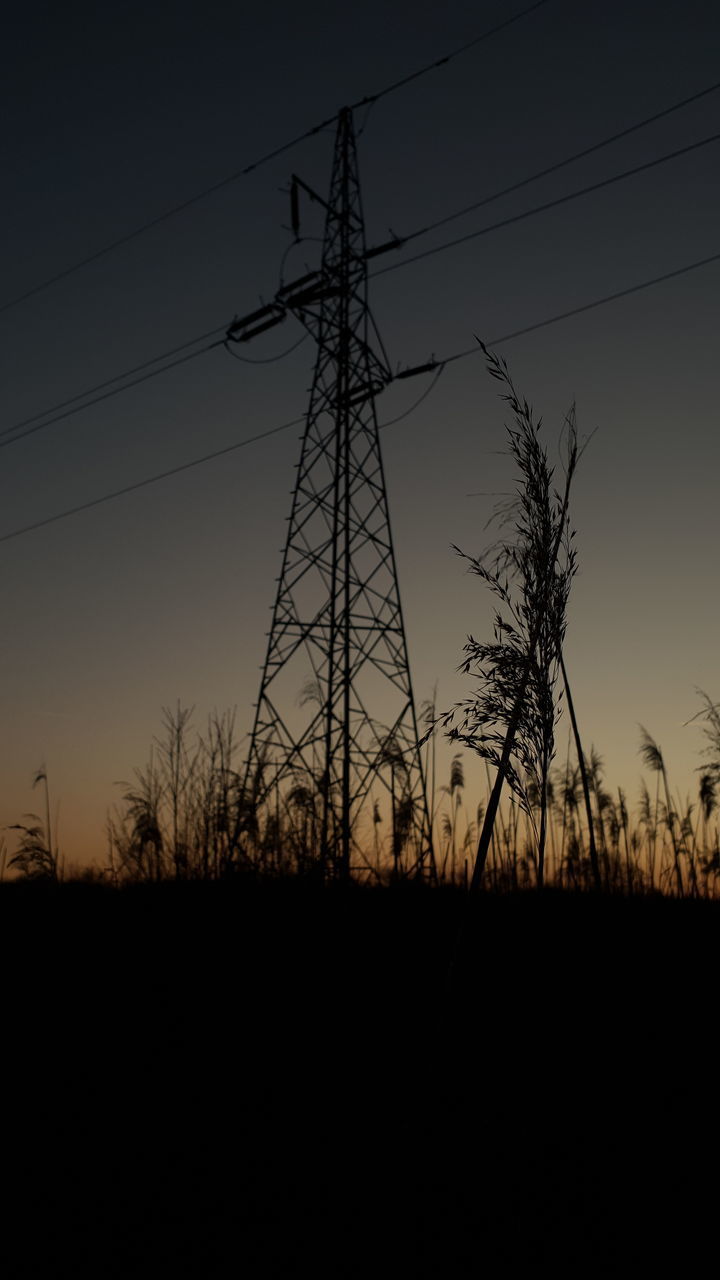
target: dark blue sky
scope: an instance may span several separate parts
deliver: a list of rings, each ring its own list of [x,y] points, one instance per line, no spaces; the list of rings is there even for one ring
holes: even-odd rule
[[[2,58],[2,303],[360,98],[462,44],[523,4],[413,3],[231,5],[211,3],[38,6],[7,19]],[[235,706],[241,735],[249,727],[298,448],[297,429],[186,474],[0,546],[3,577],[2,823],[32,807],[31,775],[45,761],[61,811],[61,840],[69,851],[101,852],[103,816],[117,780],[143,761],[163,704],[194,703],[200,723],[213,707]],[[697,708],[696,684],[718,695],[716,555],[718,265],[503,346],[519,388],[543,415],[551,447],[573,397],[582,431],[598,429],[579,472],[574,505],[581,569],[574,587],[567,653],[586,734],[606,757],[608,780],[637,792],[637,721],[658,737],[679,789],[693,788],[699,734],[681,725]],[[553,0],[527,19],[373,107],[359,149],[369,241],[413,231],[717,80],[718,12],[714,3],[612,3],[599,7]],[[332,129],[0,317],[4,361],[0,429],[256,306],[277,287],[281,258],[289,243],[287,181],[294,169],[321,192],[328,188]],[[608,189],[386,276],[371,286],[372,305],[393,365],[463,350],[478,332],[486,340],[719,251],[717,144]],[[451,541],[477,553],[493,500],[465,494],[509,488],[501,405],[479,359],[450,366],[422,408],[383,437],[388,486],[416,693],[423,700],[437,679],[443,706],[467,691],[455,669],[466,633],[487,630],[491,604],[450,551]],[[314,353],[307,342],[283,363],[250,367],[219,351],[1,451],[1,534],[303,414]],[[720,93],[427,238],[419,250],[720,131]],[[424,387],[407,384],[389,388],[377,406],[381,421],[400,413]],[[259,341],[250,354],[270,357],[299,337],[289,324]],[[313,265],[318,245],[310,239],[287,260],[288,275]],[[302,231],[318,236],[322,223],[310,209]]]

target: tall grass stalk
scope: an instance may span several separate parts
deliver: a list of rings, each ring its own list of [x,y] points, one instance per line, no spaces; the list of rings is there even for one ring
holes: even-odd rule
[[[553,471],[538,435],[541,423],[534,421],[530,405],[517,394],[506,363],[482,345],[489,374],[503,386],[501,397],[512,412],[514,424],[507,427],[509,450],[519,473],[518,498],[499,512],[502,527],[511,525],[511,531],[480,557],[471,557],[456,549],[500,601],[501,609],[495,612],[494,643],[484,644],[469,637],[461,670],[480,678],[483,684],[475,696],[457,704],[442,720],[450,739],[465,743],[495,766],[496,774],[483,821],[470,888],[475,891],[481,883],[505,780],[531,816],[523,772],[533,777],[540,798],[541,816],[538,849],[538,878],[541,885],[544,877],[544,850],[547,826],[547,780],[554,749],[555,700],[554,689],[566,622],[566,607],[576,563],[568,517],[570,491],[578,458],[574,408],[566,418],[568,445],[563,495],[553,488]]]
[[[600,890],[602,885],[594,831],[589,782],[584,754],[582,747],[576,715],[563,654],[561,648],[559,658],[562,673],[567,705],[574,737],[579,769],[581,777],[588,824],[588,834],[591,865],[596,889]]]
[[[675,829],[676,816],[672,805],[667,774],[662,753],[658,745],[641,725],[641,745],[639,750],[646,767],[655,772],[662,778],[666,800],[666,822],[671,838],[674,861],[674,869],[678,895],[682,897],[684,893],[684,887],[680,859],[680,848]]]

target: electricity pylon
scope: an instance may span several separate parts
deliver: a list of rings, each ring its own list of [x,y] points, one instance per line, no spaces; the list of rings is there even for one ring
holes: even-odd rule
[[[246,852],[259,863],[319,868],[325,877],[345,879],[371,869],[432,877],[434,865],[425,786],[374,400],[393,377],[383,353],[372,350],[367,295],[367,259],[402,242],[395,240],[376,249],[366,250],[352,113],[346,108],[339,115],[329,196],[326,202],[295,176],[291,185],[293,225],[297,235],[299,191],[324,205],[326,213],[321,268],[280,289],[273,303],[232,326],[227,337],[241,342],[293,313],[317,343],[317,355],[286,539],[246,769],[244,789]]]

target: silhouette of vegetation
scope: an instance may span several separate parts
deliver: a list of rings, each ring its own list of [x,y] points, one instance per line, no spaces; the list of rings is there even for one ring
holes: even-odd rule
[[[561,647],[559,654],[560,668],[562,672],[564,688],[575,744],[579,770],[586,812],[589,848],[589,853],[595,888],[599,890],[601,886],[601,879],[594,828],[587,765],[583,751],[575,709]]]
[[[163,734],[154,740],[145,769],[136,769],[134,783],[123,783],[123,798],[107,821],[109,872],[114,882],[220,878],[236,859],[241,842],[244,814],[239,777],[233,766],[236,749],[233,713],[211,715],[205,735],[192,732],[192,710],[177,705],[176,710],[163,709]]]
[[[36,770],[32,784],[33,789],[43,783],[45,796],[45,825],[37,814],[29,813],[24,815],[32,825],[25,823],[12,824],[8,829],[19,831],[20,835],[16,850],[7,865],[16,870],[18,874],[28,879],[57,880],[60,874],[58,853],[57,849],[53,849],[50,809],[49,787],[46,768]]]
[[[563,494],[554,489],[553,474],[529,403],[517,393],[505,361],[482,345],[489,374],[503,386],[501,397],[513,414],[513,425],[507,427],[509,451],[519,472],[518,496],[495,511],[502,537],[478,557],[470,556],[455,548],[501,603],[494,616],[494,640],[488,644],[469,637],[460,670],[480,681],[475,693],[454,706],[440,720],[451,741],[464,743],[496,768],[496,777],[485,813],[470,887],[479,887],[491,845],[503,784],[506,780],[523,810],[534,825],[536,808],[539,818],[536,873],[539,886],[543,885],[547,831],[549,769],[555,753],[554,731],[558,713],[555,691],[566,624],[566,610],[576,559],[569,522],[570,490],[579,455],[574,406],[566,416],[567,448]]]
[[[0,878],[53,882],[94,880],[117,886],[171,881],[226,880],[230,877],[319,879],[320,814],[317,788],[294,786],[271,831],[253,829],[252,796],[245,795],[235,765],[236,747],[233,714],[211,715],[204,735],[194,730],[191,711],[178,705],[175,710],[163,709],[162,732],[153,742],[145,768],[137,769],[109,820],[107,858],[93,867],[67,863],[48,842],[44,822],[32,813],[7,829],[18,834],[13,849],[0,840]],[[703,693],[704,707],[692,720],[702,719],[705,743],[696,800],[674,799],[661,748],[643,728],[638,749],[645,767],[658,778],[653,794],[643,778],[634,811],[621,787],[613,793],[606,787],[602,760],[594,745],[583,763],[592,803],[586,807],[579,763],[568,753],[564,763],[549,768],[545,777],[545,856],[542,867],[539,852],[543,805],[537,770],[527,772],[499,805],[484,876],[486,889],[499,894],[546,885],[573,892],[597,889],[591,850],[593,839],[602,861],[602,890],[613,894],[715,898],[720,876],[720,836],[717,799],[720,770],[720,721],[716,705]],[[466,776],[462,752],[454,753],[446,780],[434,786],[429,797],[439,886],[468,886],[472,855],[484,817],[487,797],[481,798],[474,812],[465,804]],[[354,877],[379,886],[408,879],[402,856],[412,828],[412,813],[403,784],[403,762],[397,757],[393,831],[383,833],[377,805],[372,830],[365,834],[363,874]],[[443,719],[430,717],[428,744]],[[41,769],[32,782],[36,787],[48,780]],[[257,848],[267,850],[263,861],[256,859]],[[389,739],[385,746],[391,758],[394,744]]]
[[[18,848],[8,862],[8,866],[17,869],[20,874],[30,879],[50,879],[54,880],[58,878],[56,858],[49,848],[45,832],[41,821],[35,814],[26,815],[34,825],[14,824],[8,829],[21,831]]]

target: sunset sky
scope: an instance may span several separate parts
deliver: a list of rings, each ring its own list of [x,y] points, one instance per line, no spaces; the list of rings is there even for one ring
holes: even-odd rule
[[[239,737],[250,729],[299,448],[299,426],[59,522],[2,541],[16,530],[303,415],[315,355],[309,340],[278,364],[242,364],[220,349],[13,443],[0,436],[3,673],[0,824],[12,824],[41,803],[31,777],[46,765],[62,848],[71,861],[104,857],[104,816],[159,729],[162,705],[191,704],[199,729],[213,709],[235,708]],[[81,0],[71,6],[42,3],[6,18],[1,86],[3,182],[1,306],[355,102],[459,47],[526,4],[367,0],[363,5],[132,2],[108,8]],[[573,504],[580,567],[571,595],[566,657],[582,731],[605,759],[607,783],[638,797],[640,722],[662,747],[675,791],[695,798],[702,734],[686,722],[700,707],[696,686],[720,700],[717,558],[719,262],[499,345],[519,389],[537,408],[553,458],[566,409],[575,400],[581,436],[595,432],[578,471]],[[604,7],[552,0],[522,21],[356,115],[368,243],[409,234],[720,81],[720,15],[711,0],[612,0]],[[288,181],[293,170],[323,194],[329,182],[334,130],[330,128],[1,314],[3,360],[0,432],[253,308],[273,296],[291,240]],[[371,306],[393,367],[452,355],[585,304],[720,252],[720,140],[624,181],[378,277],[371,285]],[[450,364],[419,409],[381,435],[416,700],[424,702],[437,682],[441,710],[472,687],[456,672],[466,634],[489,638],[492,599],[451,550],[482,551],[495,498],[512,485],[498,390],[476,356]],[[391,258],[393,263],[720,132],[720,90],[611,146],[431,233]],[[321,214],[303,206],[303,244],[288,251],[286,280],[318,264]],[[404,413],[429,384],[418,379],[390,386],[377,401],[380,423]],[[243,352],[259,361],[283,352],[303,335],[290,319]],[[466,756],[469,807],[485,796],[482,771]],[[567,721],[562,721],[557,762],[565,759]]]

